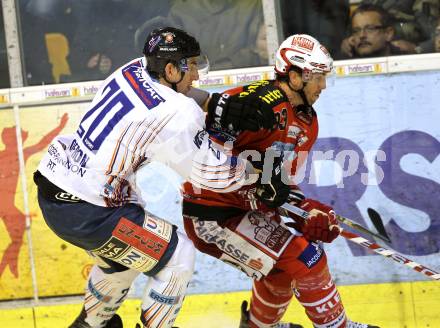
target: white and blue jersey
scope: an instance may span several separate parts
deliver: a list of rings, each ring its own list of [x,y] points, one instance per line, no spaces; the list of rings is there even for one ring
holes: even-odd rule
[[[100,206],[115,207],[130,203],[144,205],[136,185],[136,172],[140,166],[151,161],[160,161],[173,169],[185,179],[191,180],[191,175],[204,185],[214,183],[213,187],[218,191],[228,191],[230,187],[243,177],[245,164],[233,160],[234,174],[230,175],[231,170],[225,168],[225,162],[231,163],[228,157],[218,150],[214,150],[207,136],[200,141],[201,132],[204,127],[205,115],[195,101],[153,80],[147,73],[145,58],[138,58],[121,67],[106,79],[82,119],[75,134],[58,136],[52,142],[38,169],[47,179],[60,188],[85,201]],[[206,172],[206,166],[193,165],[197,154],[202,154],[202,161],[220,169]],[[216,178],[224,172],[228,179],[216,180],[206,174],[215,171]]]

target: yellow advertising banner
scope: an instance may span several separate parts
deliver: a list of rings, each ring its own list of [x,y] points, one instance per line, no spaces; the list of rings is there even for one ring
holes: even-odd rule
[[[1,194],[0,218],[0,299],[11,299],[31,297],[33,292],[31,274],[31,269],[29,259],[28,242],[25,234],[26,226],[26,218],[23,206],[24,202],[21,178],[19,164],[19,154],[17,144],[17,130],[12,109],[5,109],[0,111],[1,132],[0,155],[0,196]]]
[[[2,138],[0,148],[0,191],[1,197],[0,224],[0,299],[2,300],[33,297],[35,289],[40,297],[82,294],[85,286],[87,274],[91,267],[92,261],[83,250],[65,242],[56,236],[45,223],[39,208],[37,198],[37,188],[33,182],[33,173],[52,139],[60,133],[66,133],[73,132],[84,105],[58,105],[53,106],[20,108],[19,117],[20,131],[22,142],[22,151],[25,170],[26,188],[22,188],[22,178],[24,174],[20,174],[19,147],[17,143],[17,123],[14,119],[14,114],[12,110],[0,110],[0,128]],[[26,215],[30,220],[30,234],[32,243],[30,248],[26,226]],[[36,278],[33,282],[31,271],[33,267]],[[28,211],[26,210],[25,199],[27,199]]]

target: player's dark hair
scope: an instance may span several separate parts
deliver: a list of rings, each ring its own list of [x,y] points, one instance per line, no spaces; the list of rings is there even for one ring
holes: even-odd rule
[[[289,69],[287,74],[280,75],[282,74],[275,73],[275,78],[277,81],[286,82],[289,80],[289,75],[288,73],[291,71],[295,71],[299,74],[302,75],[302,69],[299,67],[292,65]]]

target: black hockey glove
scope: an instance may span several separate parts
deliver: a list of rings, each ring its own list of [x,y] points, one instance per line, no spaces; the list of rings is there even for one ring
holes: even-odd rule
[[[262,166],[257,163],[254,163],[254,167],[261,170],[260,178],[257,183],[256,193],[256,197],[263,203],[267,206],[273,208],[278,207],[287,201],[289,197],[290,191],[290,186],[286,184],[282,181],[282,172],[283,156],[273,158],[275,159],[271,169],[268,163],[264,162],[263,168],[258,166]],[[271,172],[271,175],[268,177],[266,176],[266,172]]]
[[[257,131],[262,128],[267,129],[273,129],[277,123],[275,116],[272,110],[262,108],[260,104],[248,102],[246,98],[240,98],[226,94],[213,93],[208,104],[207,127],[215,130],[224,131],[232,135],[237,135],[239,131],[249,130],[250,131]]]

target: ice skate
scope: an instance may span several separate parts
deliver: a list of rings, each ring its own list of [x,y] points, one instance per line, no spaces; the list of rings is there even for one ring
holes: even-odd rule
[[[70,328],[91,328],[91,326],[85,322],[86,315],[87,314],[83,306],[81,313],[69,327]],[[122,320],[119,315],[115,314],[114,314],[112,318],[108,321],[104,327],[105,328],[123,328],[123,325]]]
[[[243,301],[241,307],[241,318],[239,328],[249,328],[249,323],[248,325],[249,317],[249,312],[247,309],[247,305],[248,305],[247,301]],[[303,326],[297,324],[289,323],[283,323],[281,322],[273,326],[273,328],[303,328]]]
[[[365,324],[354,322],[350,320],[347,320],[346,328],[380,328],[380,327],[367,324]]]
[[[142,328],[142,327],[138,322],[135,327],[136,328]],[[171,327],[174,328],[180,328],[178,327]]]

